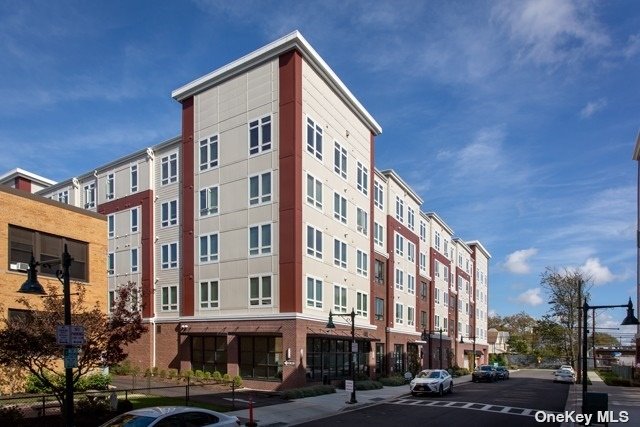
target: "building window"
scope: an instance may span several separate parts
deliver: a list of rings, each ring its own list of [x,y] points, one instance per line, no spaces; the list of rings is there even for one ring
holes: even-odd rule
[[[139,231],[139,224],[138,226],[139,218],[139,208],[132,208],[130,212],[130,231],[131,233],[135,233]]]
[[[364,210],[358,207],[357,210],[357,230],[366,236],[367,234],[368,236],[368,213]]]
[[[375,271],[374,271],[376,283],[381,284],[385,283],[384,282],[385,265],[383,261],[378,260],[374,260],[374,267]]]
[[[407,274],[407,292],[410,294],[415,294],[415,278],[413,275],[409,274]]]
[[[426,224],[425,222],[421,220],[420,223],[420,230],[419,228],[420,239],[422,242],[426,242]]]
[[[383,320],[384,318],[384,300],[381,298],[376,297],[375,300],[375,320]]]
[[[357,274],[359,274],[366,277],[368,274],[368,254],[358,249],[357,252]]]
[[[168,286],[161,286],[161,311],[178,311],[178,289],[177,285],[172,285]]]
[[[347,312],[347,288],[343,286],[335,284],[334,287],[334,305],[333,310],[338,313],[343,313]]]
[[[343,178],[347,180],[347,150],[343,147],[336,141],[334,144],[334,172]]]
[[[395,320],[396,324],[403,324],[404,322],[404,308],[403,304],[399,303],[395,303],[395,315],[396,313]]]
[[[106,189],[105,193],[106,199],[110,200],[114,198],[115,186],[115,177],[113,173],[111,173],[107,175],[106,185]]]
[[[413,307],[407,307],[407,325],[410,326],[414,326],[415,324],[415,308]]]
[[[174,153],[167,156],[161,158],[161,185],[166,185],[172,183],[177,182],[178,167],[177,162],[177,153]]]
[[[307,275],[307,296],[306,303],[307,307],[316,308],[323,308],[323,283],[322,279],[315,278]]]
[[[114,252],[110,252],[108,253],[107,264],[107,271],[108,275],[112,275],[111,276],[115,274],[115,254]]]
[[[396,202],[395,217],[397,221],[403,222],[404,214],[404,202],[400,197],[396,196]]]
[[[211,309],[219,307],[219,284],[217,280],[209,280],[205,281],[200,281],[200,309]]]
[[[407,241],[407,259],[411,262],[415,262],[415,245],[411,242]]]
[[[408,228],[413,231],[415,227],[415,212],[411,207],[407,207],[407,220]]]
[[[384,244],[384,230],[383,226],[376,222],[374,222],[374,243],[379,246],[382,247]]]
[[[131,273],[135,273],[138,272],[139,257],[138,256],[138,248],[132,248],[130,252],[131,264]]]
[[[161,227],[166,227],[170,226],[177,225],[178,219],[178,215],[177,200],[173,200],[171,201],[162,203],[161,208]]]
[[[394,360],[394,372],[401,373],[405,372],[404,348],[404,344],[394,344],[394,355],[393,353]]]
[[[64,191],[58,193],[57,196],[57,200],[62,203],[68,204],[69,202],[69,194],[68,190],[64,190]]]
[[[434,318],[434,324],[436,328],[440,329],[440,317],[439,315],[435,315]]]
[[[130,192],[133,193],[138,191],[138,166],[135,164],[130,166]]]
[[[200,217],[215,215],[219,213],[219,186],[211,186],[213,187],[204,188],[200,190],[199,195],[199,207]]]
[[[200,141],[199,144],[200,152],[199,167],[200,171],[203,171],[217,167],[219,163],[218,135],[214,135]]]
[[[311,118],[307,118],[307,151],[311,154],[315,156],[318,160],[322,161],[323,149],[323,132],[321,126],[315,123]]]
[[[420,314],[420,324],[422,328],[426,328],[428,327],[427,323],[428,319],[428,316],[426,311],[421,311]]]
[[[439,288],[435,288],[435,291],[434,300],[436,304],[440,304],[440,290]]]
[[[337,193],[334,193],[334,218],[340,221],[345,224],[347,223],[347,200],[343,197]]]
[[[422,300],[426,300],[428,296],[428,284],[425,282],[421,282],[420,285],[420,296]]]
[[[219,251],[219,240],[218,233],[213,233],[206,235],[200,236],[200,262],[202,263],[213,262],[218,261]]]
[[[115,236],[115,215],[111,214],[107,216],[108,230],[108,238],[114,238]]]
[[[251,277],[249,280],[249,302],[250,306],[270,306],[272,303],[272,279],[270,275],[265,276]]]
[[[440,251],[441,245],[441,237],[439,232],[437,230],[435,233],[434,241],[434,245],[436,249],[436,250]]]
[[[358,162],[357,165],[357,189],[362,192],[365,196],[368,195],[368,170],[362,163]]]
[[[343,268],[347,268],[347,247],[346,243],[334,238],[334,265]]]
[[[91,183],[89,184],[84,186],[84,192],[85,202],[84,207],[87,208],[94,208],[95,206],[95,200],[96,196],[95,191],[95,183]]]
[[[271,172],[267,172],[249,177],[249,205],[253,206],[270,203],[272,198]]]
[[[177,268],[178,248],[178,242],[173,242],[175,243],[163,244],[161,247],[161,268],[164,269]]]
[[[250,227],[249,230],[249,255],[254,256],[263,255],[267,255],[271,253],[272,242],[271,241],[271,224],[263,224]]]
[[[449,296],[448,292],[443,292],[443,304],[445,307],[449,307]]]
[[[115,291],[109,291],[108,294],[108,311],[111,312],[115,309],[116,301],[115,295]]]
[[[249,122],[249,156],[270,150],[271,148],[272,137],[271,124],[271,115]]]
[[[195,336],[191,335],[191,368],[195,370],[200,370],[213,373],[217,371],[223,374],[227,372],[227,336]]]
[[[404,238],[401,234],[395,233],[395,253],[400,256],[404,256]]]
[[[310,205],[322,210],[323,206],[323,187],[322,182],[311,175],[307,173],[307,203]]]
[[[401,291],[404,289],[404,272],[396,267],[395,272],[395,288]]]
[[[384,210],[384,198],[383,187],[380,183],[376,182],[374,182],[374,206],[378,207],[379,209]]]
[[[368,317],[368,295],[359,291],[356,294],[357,298],[356,305],[356,314],[364,317]]]
[[[324,258],[323,257],[323,238],[322,231],[308,224],[307,229],[307,255],[320,259]]]
[[[426,254],[422,253],[420,253],[419,263],[420,267],[419,267],[422,272],[426,272],[426,261],[427,257]]]
[[[276,380],[281,379],[282,373],[282,337],[248,336],[241,336],[239,344],[240,354],[239,361],[240,375],[244,378],[248,378],[270,380]]]

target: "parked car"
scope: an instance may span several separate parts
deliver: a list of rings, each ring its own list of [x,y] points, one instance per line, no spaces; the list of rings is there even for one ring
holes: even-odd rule
[[[497,366],[496,369],[497,379],[501,379],[508,380],[510,375],[509,371],[506,367],[502,366]]]
[[[239,419],[235,416],[231,416],[221,413],[201,408],[182,406],[166,406],[164,407],[153,407],[133,410],[120,415],[101,425],[100,427],[159,427],[179,425],[199,426],[203,427],[214,426],[237,426],[241,425]]]
[[[441,397],[445,393],[453,393],[453,380],[450,374],[446,370],[436,369],[434,370],[424,370],[418,373],[415,378],[412,379],[410,383],[410,388],[411,394],[415,396],[419,393],[438,393]]]
[[[574,372],[568,369],[561,368],[561,369],[556,370],[554,373],[554,382],[558,382],[569,383],[573,384],[576,380],[576,376]]]
[[[566,369],[570,371],[575,375],[576,373],[574,369],[571,365],[561,365],[559,369]]]
[[[495,382],[497,379],[497,372],[495,367],[491,365],[481,365],[473,371],[472,376],[472,382],[479,382],[483,381],[490,382]]]

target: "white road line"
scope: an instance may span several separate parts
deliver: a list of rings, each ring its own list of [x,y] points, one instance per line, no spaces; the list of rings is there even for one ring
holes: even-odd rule
[[[438,400],[421,400],[401,398],[390,402],[391,404],[404,405],[421,405],[435,407],[462,409],[467,409],[495,413],[501,413],[511,415],[528,416],[533,417],[537,411],[542,411],[548,414],[559,414],[559,412],[544,410],[539,410],[527,408],[515,407],[491,404],[470,402],[462,402],[450,401],[446,402]],[[491,408],[497,408],[492,410]]]

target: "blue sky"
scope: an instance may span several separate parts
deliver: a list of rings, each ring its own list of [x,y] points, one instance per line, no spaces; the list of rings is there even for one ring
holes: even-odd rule
[[[108,1],[4,1],[0,5],[0,142],[0,174],[17,166],[58,181],[79,174],[113,159],[179,134],[181,106],[169,96],[171,91],[298,28],[384,129],[376,142],[376,163],[379,169],[393,168],[425,199],[424,210],[437,212],[463,240],[480,240],[491,253],[489,310],[503,316],[524,310],[537,317],[549,308],[538,281],[545,268],[582,268],[593,280],[593,304],[622,304],[636,296],[636,163],[630,159],[640,124],[640,4],[635,1],[598,2],[594,1],[375,1]],[[624,309],[599,311],[599,325],[615,325],[624,315]]]

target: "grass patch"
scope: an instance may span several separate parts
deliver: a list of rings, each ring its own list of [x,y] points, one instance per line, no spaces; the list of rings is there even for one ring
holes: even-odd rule
[[[132,403],[134,409],[159,406],[185,406],[185,399],[181,397],[171,397],[147,395],[131,395],[128,400]],[[231,408],[227,406],[222,406],[209,403],[205,403],[191,399],[190,400],[189,405],[221,412],[228,412]]]

